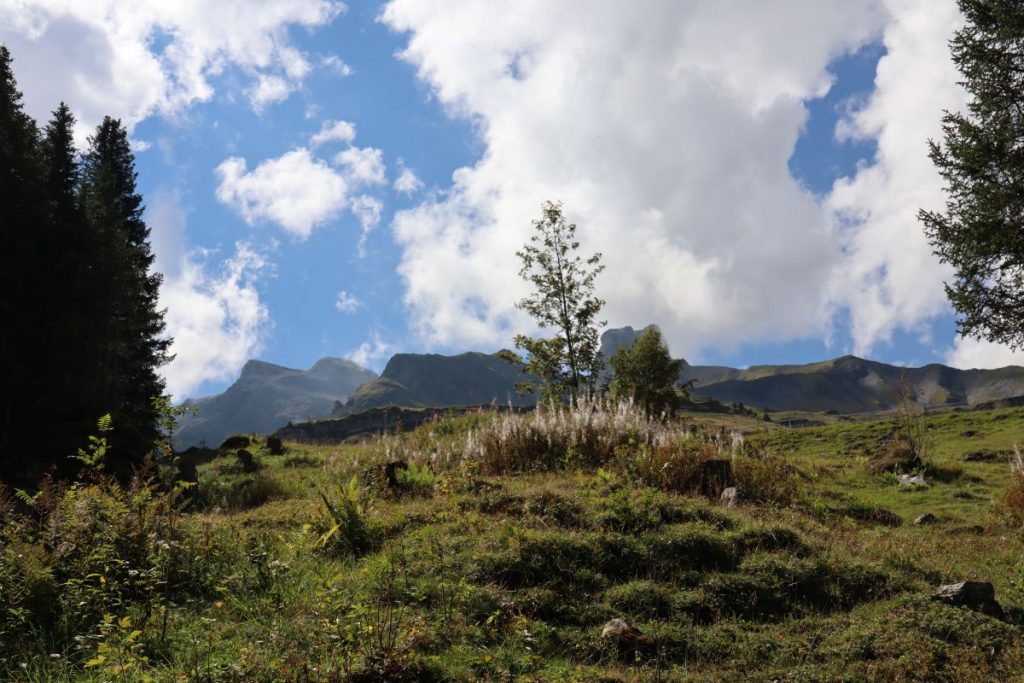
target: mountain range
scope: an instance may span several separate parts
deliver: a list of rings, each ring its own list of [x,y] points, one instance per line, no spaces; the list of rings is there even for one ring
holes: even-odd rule
[[[498,354],[471,352],[454,355],[400,353],[391,358],[380,376],[345,359],[323,358],[306,372],[254,360],[246,364],[238,381],[221,394],[186,402],[200,410],[197,416],[184,418],[175,442],[185,446],[203,442],[214,447],[229,433],[268,433],[291,422],[330,417],[345,417],[383,406],[422,408],[490,404],[531,405],[536,398],[517,394],[515,384],[524,380],[521,365],[511,364]],[[758,365],[743,369],[720,366],[685,366],[679,382],[693,381],[692,395],[769,410],[830,411],[847,414],[890,409],[898,404],[904,385],[917,402],[929,405],[979,404],[1024,395],[1024,367],[1012,366],[991,370],[961,370],[938,364],[915,368],[905,368],[847,355],[833,360],[799,365]],[[625,327],[606,331],[601,338],[601,351],[608,359],[617,349],[630,345],[648,329]]]
[[[242,369],[239,379],[221,394],[185,401],[185,407],[197,409],[195,415],[188,411],[179,421],[179,429],[175,436],[176,445],[184,447],[203,443],[214,448],[228,435],[234,433],[269,433],[290,422],[324,417],[330,414],[336,401],[345,399],[359,387],[375,379],[376,373],[345,359],[327,357],[318,361],[307,371],[289,368],[257,360],[249,360]]]

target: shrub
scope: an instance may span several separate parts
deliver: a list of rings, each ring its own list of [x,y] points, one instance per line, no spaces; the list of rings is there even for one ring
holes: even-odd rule
[[[249,447],[252,443],[249,436],[242,434],[233,434],[224,439],[219,448],[221,450],[235,450]]]
[[[1009,515],[1012,524],[1017,528],[1024,527],[1024,456],[1016,445],[1012,448],[1014,454],[1011,463],[1011,477],[1004,498],[1004,506]]]
[[[357,478],[353,477],[334,499],[329,499],[321,490],[320,494],[327,520],[327,528],[317,541],[316,547],[334,555],[349,556],[360,556],[376,545],[376,534],[367,522],[366,517],[368,505],[359,487]]]
[[[572,465],[598,466],[613,460],[616,448],[632,443],[654,445],[666,442],[671,432],[666,425],[645,415],[642,409],[628,401],[615,403],[598,399],[581,398],[575,404],[567,406],[541,405],[532,413],[502,415],[468,435],[463,458],[478,465],[480,472],[486,474],[560,469]]]
[[[256,508],[272,500],[287,498],[287,491],[283,485],[274,478],[264,474],[254,474],[256,475],[217,480],[200,486],[196,499],[197,506],[202,509],[220,508],[225,511],[237,512]]]
[[[733,473],[736,484],[746,499],[761,502],[769,502],[786,505],[793,502],[798,496],[798,481],[795,468],[778,456],[760,456],[758,457],[739,457],[733,459]]]

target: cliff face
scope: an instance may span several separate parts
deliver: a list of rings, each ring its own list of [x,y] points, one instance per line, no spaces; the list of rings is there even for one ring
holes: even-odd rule
[[[199,409],[198,415],[184,415],[175,441],[178,448],[204,443],[215,446],[230,433],[268,433],[290,422],[328,416],[337,400],[345,400],[358,386],[376,378],[376,373],[341,358],[323,358],[307,371],[288,368],[256,360],[249,361],[244,367],[238,380],[222,394],[185,402]]]
[[[515,384],[529,378],[522,374],[522,365],[510,363],[494,354],[470,352],[451,356],[432,354],[397,354],[390,359],[380,377],[362,386],[343,404],[335,407],[332,416],[339,417],[355,414],[381,406],[424,407],[439,407],[489,404],[525,406],[535,404],[534,395],[519,395]]]

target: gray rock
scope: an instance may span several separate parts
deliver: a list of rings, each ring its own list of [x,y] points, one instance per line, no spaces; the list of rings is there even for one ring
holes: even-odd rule
[[[737,507],[742,500],[742,496],[738,488],[733,486],[724,489],[721,494],[720,501],[725,507],[730,508]]]
[[[940,586],[933,595],[933,599],[954,606],[965,607],[998,619],[1005,619],[1005,613],[995,598],[994,588],[991,582],[967,581]]]
[[[641,632],[630,624],[628,621],[622,618],[614,618],[605,623],[600,634],[602,639],[612,639],[622,641],[634,641],[641,637]]]
[[[933,524],[939,520],[934,514],[930,513],[925,513],[920,515],[912,522],[916,525],[924,525]]]
[[[924,474],[917,475],[905,474],[900,474],[898,477],[898,483],[901,488],[910,488],[908,489],[928,487]]]

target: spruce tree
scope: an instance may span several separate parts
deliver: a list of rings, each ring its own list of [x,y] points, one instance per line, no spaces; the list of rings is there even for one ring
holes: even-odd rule
[[[126,130],[117,119],[106,117],[90,139],[90,147],[83,160],[82,199],[92,239],[97,246],[98,277],[93,278],[96,300],[105,311],[96,322],[101,351],[100,376],[92,378],[99,401],[113,417],[112,454],[115,468],[123,469],[149,452],[157,435],[158,413],[152,401],[164,394],[164,385],[156,370],[169,359],[167,352],[170,341],[162,336],[164,329],[163,312],[157,308],[161,275],[150,271],[153,260],[149,242],[149,230],[142,218],[143,210],[142,199],[136,189],[137,174]]]
[[[953,60],[970,95],[967,113],[946,113],[943,118],[943,143],[930,141],[930,156],[946,183],[946,212],[921,210],[919,216],[936,254],[955,269],[955,280],[946,284],[946,292],[958,315],[958,327],[962,335],[983,338],[1017,348],[1024,347],[1024,5],[1018,0],[959,0],[967,24],[950,41]]]
[[[96,421],[105,412],[95,399],[89,378],[97,374],[98,355],[93,327],[102,314],[91,297],[90,275],[94,274],[95,258],[79,196],[81,176],[74,138],[75,118],[66,104],[61,103],[44,129],[41,150],[49,213],[46,230],[39,237],[47,258],[37,266],[46,273],[45,292],[50,314],[44,338],[38,342],[49,360],[45,367],[45,418],[51,426],[52,453],[63,455],[75,452],[95,430]],[[70,464],[63,457],[59,464]]]
[[[43,255],[36,238],[45,227],[45,204],[41,173],[38,132],[35,122],[23,110],[22,98],[13,73],[11,55],[5,46],[0,45],[0,213],[0,237],[4,241],[0,253],[0,474],[8,476],[19,471],[33,449],[33,441],[37,433],[42,394],[39,372],[39,362],[45,362],[34,343],[43,333],[45,310],[39,310],[40,271],[35,267]]]

